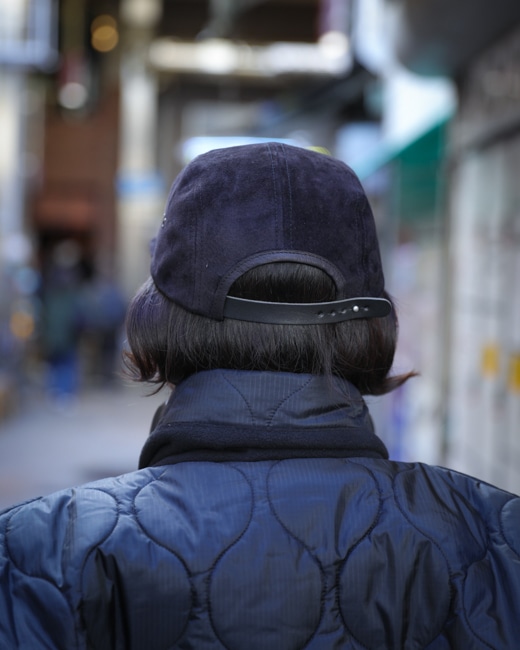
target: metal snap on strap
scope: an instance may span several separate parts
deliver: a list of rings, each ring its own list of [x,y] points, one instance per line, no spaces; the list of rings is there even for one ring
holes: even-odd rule
[[[340,322],[354,319],[383,317],[389,314],[392,308],[391,303],[385,298],[362,297],[322,303],[288,303],[255,301],[231,296],[227,296],[224,307],[224,318],[262,323],[277,324],[318,324]]]

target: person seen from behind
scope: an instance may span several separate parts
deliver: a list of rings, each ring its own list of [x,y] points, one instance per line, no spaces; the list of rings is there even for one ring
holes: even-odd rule
[[[520,637],[520,498],[473,478],[441,467],[393,461],[374,429],[363,395],[382,395],[407,382],[413,374],[391,375],[397,336],[397,316],[385,286],[373,214],[359,180],[347,165],[329,156],[276,142],[214,150],[195,158],[174,181],[152,250],[151,276],[133,299],[127,314],[127,364],[136,380],[171,389],[168,400],[156,415],[135,471],[58,493],[7,510],[0,516],[0,648],[192,649],[377,650],[514,649]]]

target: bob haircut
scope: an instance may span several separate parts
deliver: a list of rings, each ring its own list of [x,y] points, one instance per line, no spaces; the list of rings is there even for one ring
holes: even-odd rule
[[[394,308],[387,317],[354,320],[337,323],[309,325],[286,325],[258,323],[227,319],[218,321],[189,312],[166,298],[149,278],[130,303],[126,323],[129,350],[125,350],[125,366],[134,380],[158,385],[157,391],[166,384],[176,385],[195,372],[220,368],[334,375],[349,380],[363,394],[381,395],[398,387],[416,373],[388,377],[396,348],[398,324]],[[323,302],[336,300],[336,287],[330,276],[318,268],[299,263],[270,263],[251,269],[234,282],[228,294],[238,297],[276,302]]]

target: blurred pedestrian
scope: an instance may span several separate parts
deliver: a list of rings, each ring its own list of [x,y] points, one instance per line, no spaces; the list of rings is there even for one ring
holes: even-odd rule
[[[82,324],[82,311],[79,293],[81,284],[80,257],[79,245],[75,241],[67,239],[57,243],[52,251],[49,264],[44,268],[42,290],[42,311],[40,327],[40,338],[43,357],[46,368],[46,389],[53,403],[61,407],[70,405],[78,393],[80,381],[79,346]]]
[[[105,386],[112,384],[117,377],[121,355],[123,337],[122,333],[127,305],[122,291],[108,272],[99,271],[83,285],[81,292],[81,302],[84,315],[82,333],[86,346],[90,370],[96,381]]]
[[[138,380],[174,389],[158,414],[135,472],[63,492],[12,509],[0,517],[0,646],[8,648],[291,648],[456,649],[517,647],[520,633],[520,498],[448,469],[413,463],[392,462],[375,432],[362,394],[383,394],[408,381],[413,373],[391,376],[398,320],[386,291],[373,216],[360,182],[346,165],[328,156],[298,148],[271,143],[212,151],[193,160],[174,182],[152,252],[151,277],[130,304],[127,320],[128,362]]]

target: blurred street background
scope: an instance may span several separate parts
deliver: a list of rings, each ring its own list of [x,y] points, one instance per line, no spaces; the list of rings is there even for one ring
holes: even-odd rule
[[[137,469],[140,451],[146,439],[154,412],[165,396],[148,396],[142,388],[120,384],[109,389],[92,389],[85,391],[71,403],[59,406],[35,394],[30,401],[26,401],[22,409],[3,423],[0,438],[0,509],[65,488],[110,476],[118,475]]]
[[[376,425],[393,458],[443,464],[520,493],[520,53],[520,3],[516,0],[223,0],[0,0],[0,506],[94,478],[134,469],[159,397],[148,398],[119,379],[127,302],[148,275],[149,241],[159,227],[169,186],[181,168],[199,152],[233,144],[276,139],[332,155],[354,167],[371,199],[379,232],[389,292],[395,297],[400,320],[400,341],[395,363],[396,373],[414,369],[421,375],[390,395],[369,401]]]

